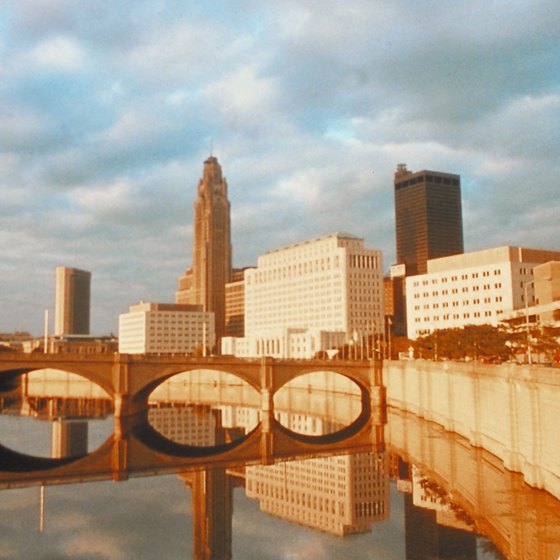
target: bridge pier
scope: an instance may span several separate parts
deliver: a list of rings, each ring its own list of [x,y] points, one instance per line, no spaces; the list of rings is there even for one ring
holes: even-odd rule
[[[374,357],[371,364],[372,370],[369,390],[371,409],[371,417],[374,433],[374,441],[379,442],[384,440],[384,427],[387,422],[387,389],[383,383],[383,358]]]
[[[273,424],[274,420],[273,377],[272,360],[266,356],[261,359],[260,372],[261,398],[261,454],[264,459],[264,464],[269,464],[273,463]]]
[[[134,398],[134,392],[131,386],[131,374],[130,359],[128,355],[119,354],[114,361],[112,374],[113,380],[113,386],[115,391],[113,396],[114,402],[114,414],[115,418],[121,418],[136,415],[147,411],[148,407],[147,396],[139,397]]]

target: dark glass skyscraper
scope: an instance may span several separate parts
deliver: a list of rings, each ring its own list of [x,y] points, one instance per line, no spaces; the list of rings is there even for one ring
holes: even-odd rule
[[[398,165],[394,181],[397,263],[406,265],[406,276],[427,273],[427,261],[430,259],[464,253],[460,175],[425,170],[417,172],[410,172],[403,163]]]

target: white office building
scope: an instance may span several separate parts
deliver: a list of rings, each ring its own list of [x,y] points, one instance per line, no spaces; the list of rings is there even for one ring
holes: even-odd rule
[[[204,348],[211,349],[215,343],[214,316],[213,312],[205,312],[197,305],[141,302],[130,307],[128,313],[119,315],[119,352],[132,354],[145,353],[193,353]]]
[[[350,234],[335,233],[276,249],[259,257],[257,267],[245,271],[245,339],[222,339],[222,352],[243,356],[258,356],[265,355],[288,358],[311,358],[319,351],[338,347],[352,340],[357,343],[369,334],[383,331],[383,267],[381,251],[364,248],[364,240]]]
[[[409,338],[414,339],[439,329],[460,328],[469,325],[489,324],[496,326],[508,312],[535,303],[533,268],[538,265],[553,260],[558,260],[560,252],[556,251],[504,246],[495,248],[429,260],[426,274],[406,278],[406,293],[407,325]]]

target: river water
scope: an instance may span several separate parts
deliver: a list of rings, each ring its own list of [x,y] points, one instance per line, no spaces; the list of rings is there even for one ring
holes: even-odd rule
[[[110,400],[83,380],[52,372],[46,376],[31,374],[16,389],[1,396],[0,448],[0,559],[161,559],[210,558],[310,560],[317,559],[557,559],[560,555],[560,503],[548,493],[526,486],[521,475],[507,471],[496,457],[436,425],[395,409],[383,410],[381,430],[375,432],[380,439],[369,449],[348,449],[330,455],[302,445],[298,460],[218,464],[214,450],[238,445],[259,426],[258,398],[235,380],[207,372],[174,378],[151,395],[148,427],[173,449],[201,450],[205,459],[184,469],[162,459],[162,468],[115,475],[85,463],[117,438]],[[347,381],[334,381],[327,375],[313,379],[302,379],[276,396],[276,417],[283,426],[295,434],[318,437],[335,434],[360,417],[360,395]],[[125,440],[129,449],[140,448],[138,441]]]

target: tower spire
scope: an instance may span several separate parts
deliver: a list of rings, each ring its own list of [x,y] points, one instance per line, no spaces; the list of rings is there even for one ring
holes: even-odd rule
[[[204,311],[213,312],[215,319],[215,331],[217,341],[225,332],[225,284],[231,281],[232,267],[232,255],[230,233],[230,205],[227,195],[227,182],[223,176],[221,167],[216,157],[212,154],[204,161],[202,176],[198,183],[196,200],[194,206],[194,237],[192,257],[192,267],[179,281],[179,289],[176,293],[176,302],[201,305]]]

